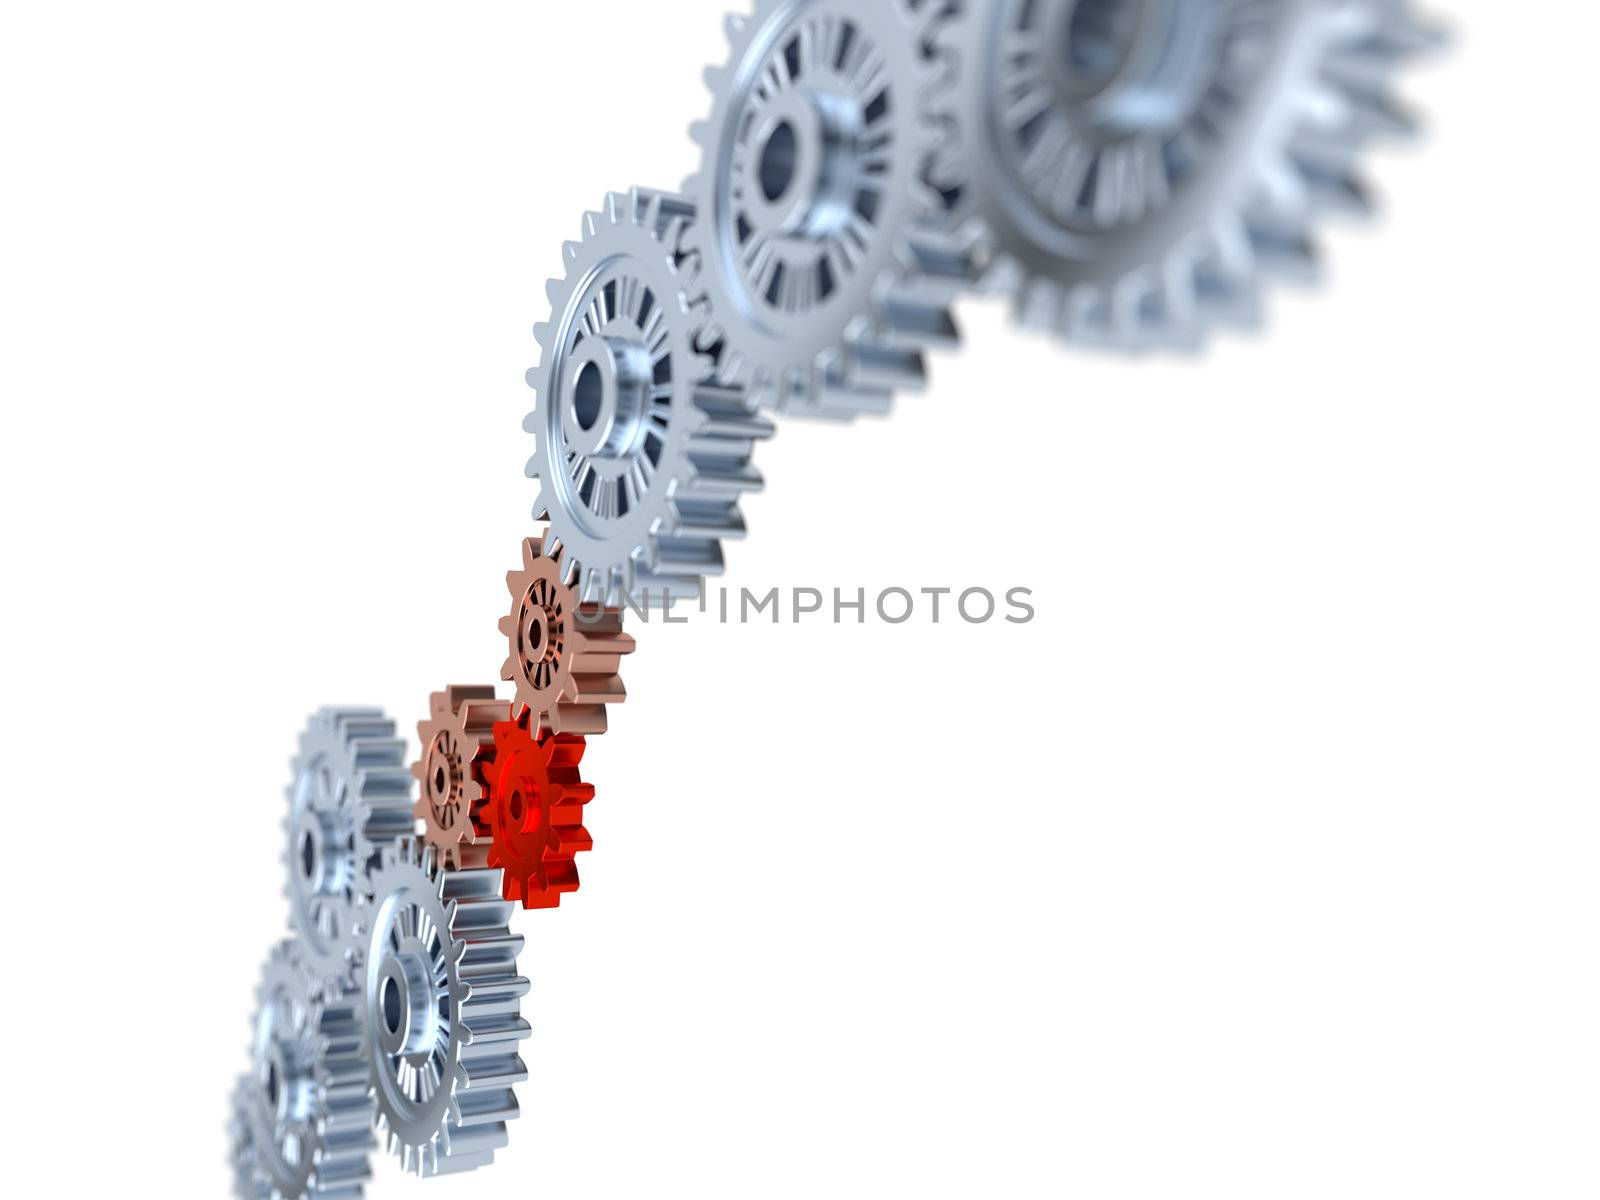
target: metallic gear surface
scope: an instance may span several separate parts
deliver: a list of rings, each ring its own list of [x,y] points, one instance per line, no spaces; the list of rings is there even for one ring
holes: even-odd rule
[[[1407,130],[1411,125],[1389,94],[1389,79],[1405,56],[1433,40],[1403,0],[957,0],[936,41],[948,63],[938,104],[950,133],[930,177],[947,201],[953,253],[968,259],[976,285],[1014,294],[1021,321],[1071,338],[1128,349],[1197,345],[1214,322],[1254,322],[1264,273],[1307,275],[1317,267],[1313,223],[1327,209],[1362,210],[1370,203],[1357,159],[1372,134]]]
[[[721,539],[743,536],[739,497],[762,486],[751,462],[755,441],[771,435],[771,425],[753,413],[742,391],[710,382],[711,361],[702,347],[706,310],[700,295],[698,259],[679,245],[695,210],[681,196],[639,190],[609,196],[602,210],[584,218],[582,240],[565,246],[566,276],[549,284],[552,320],[535,328],[541,359],[526,377],[538,396],[525,425],[537,443],[527,473],[541,484],[536,516],[565,550],[565,572],[583,603],[620,609],[626,597],[639,605],[697,593],[700,577],[722,571]]]
[[[923,180],[938,134],[926,107],[932,77],[926,51],[929,18],[898,0],[757,0],[752,15],[727,18],[730,60],[706,73],[714,100],[710,118],[690,129],[703,154],[700,170],[685,186],[701,218],[687,229],[684,244],[700,257],[711,307],[718,380],[749,391],[762,406],[827,419],[886,411],[894,391],[923,385],[925,348],[959,340],[948,306],[954,292],[938,262],[921,254],[918,234],[937,213],[938,200]]]
[[[528,1076],[517,1049],[530,1031],[519,1010],[529,982],[516,973],[522,940],[507,928],[514,907],[502,897],[500,872],[493,870],[444,870],[434,849],[408,839],[386,851],[374,876],[375,892],[362,914],[366,941],[363,1024],[379,1137],[407,1170],[424,1176],[468,1171],[488,1164],[508,1140],[507,1123],[519,1114],[513,1087]]]
[[[412,815],[422,823],[424,840],[437,851],[446,869],[484,866],[484,847],[477,836],[474,816],[488,794],[483,775],[484,758],[493,752],[493,725],[510,717],[510,704],[497,698],[493,686],[454,686],[430,697],[430,717],[417,725],[422,756],[411,768],[420,788]]]
[[[620,676],[620,658],[635,652],[635,639],[623,632],[623,614],[619,609],[580,604],[572,587],[565,582],[562,545],[544,535],[524,540],[522,569],[506,575],[513,609],[500,623],[500,631],[508,639],[510,653],[502,669],[502,678],[514,684],[515,694],[511,716],[529,714],[535,727],[557,732],[592,736],[607,732],[607,706],[627,698]]]
[[[228,1127],[228,1164],[233,1182],[232,1193],[239,1200],[271,1200],[270,1187],[260,1169],[255,1140],[255,1119],[253,1109],[253,1094],[256,1087],[248,1074],[237,1081],[231,1097]]]
[[[490,778],[490,800],[483,810],[482,825],[489,842],[489,864],[504,870],[504,895],[529,909],[558,907],[562,896],[579,888],[576,854],[592,849],[592,840],[583,823],[585,806],[594,798],[594,788],[580,780],[579,768],[587,745],[582,737],[556,733],[535,734],[524,722],[507,722],[494,727],[495,759]]]
[[[412,831],[410,785],[404,741],[396,736],[395,724],[373,708],[324,708],[309,720],[292,765],[284,860],[293,927],[301,937],[306,966],[334,995],[352,982],[359,963],[355,926],[357,907],[368,887],[368,876],[381,850]]]
[[[368,1097],[355,991],[328,999],[303,963],[297,942],[284,942],[271,954],[264,971],[253,1028],[252,1071],[239,1092],[244,1124],[240,1139],[248,1141],[248,1162],[242,1145],[236,1141],[236,1181],[242,1195],[265,1195],[274,1200],[358,1200],[370,1172],[372,1108]]]

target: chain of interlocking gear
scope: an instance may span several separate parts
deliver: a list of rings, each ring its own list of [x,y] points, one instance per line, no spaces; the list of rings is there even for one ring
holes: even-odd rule
[[[253,1200],[358,1199],[376,1147],[422,1176],[474,1170],[505,1146],[525,1071],[515,909],[554,909],[579,888],[577,856],[593,847],[586,816],[596,793],[579,770],[625,693],[620,670],[636,644],[624,621],[694,594],[724,566],[723,543],[745,535],[741,499],[762,487],[753,450],[774,432],[771,414],[836,419],[886,412],[894,395],[922,385],[929,350],[958,344],[953,304],[962,292],[1005,293],[1023,322],[1071,341],[1132,349],[1198,346],[1217,324],[1254,320],[1264,278],[1313,270],[1322,214],[1371,207],[1360,160],[1373,136],[1411,128],[1391,86],[1401,64],[1437,38],[1407,0],[753,0],[752,12],[727,18],[728,59],[707,71],[712,112],[690,130],[701,160],[680,194],[638,188],[611,194],[564,251],[564,274],[547,286],[551,315],[536,327],[529,472],[540,492],[499,626],[507,697],[490,685],[450,687],[431,696],[414,757],[379,709],[325,708],[310,718],[293,763],[284,857],[293,936],[269,957],[252,1027],[251,1066],[229,1099],[228,1150],[235,1195]]]

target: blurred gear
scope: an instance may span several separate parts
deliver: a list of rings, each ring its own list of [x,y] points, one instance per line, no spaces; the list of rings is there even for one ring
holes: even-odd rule
[[[578,771],[587,745],[582,737],[557,733],[532,734],[525,722],[505,722],[494,727],[495,759],[490,776],[490,799],[482,811],[482,827],[489,839],[488,864],[504,870],[504,895],[528,909],[557,908],[563,895],[580,887],[575,854],[592,849],[592,840],[583,824],[584,808],[594,797],[594,787],[582,782]]]
[[[527,473],[541,483],[537,515],[565,550],[565,574],[583,603],[619,609],[627,599],[641,606],[696,594],[701,577],[722,571],[721,539],[744,535],[739,499],[762,484],[751,464],[754,442],[773,432],[739,390],[710,383],[711,362],[702,349],[706,305],[699,297],[698,261],[680,249],[682,233],[695,211],[682,197],[639,189],[609,196],[603,210],[585,217],[582,241],[565,246],[566,277],[549,283],[552,320],[535,328],[541,360],[527,375],[538,399],[524,426],[537,440]]]
[[[249,1076],[244,1076],[236,1083],[231,1099],[227,1132],[229,1144],[229,1166],[233,1181],[233,1195],[240,1200],[271,1200],[271,1188],[261,1171],[256,1150],[252,1104],[253,1082]]]
[[[446,869],[483,868],[485,848],[477,837],[474,815],[488,794],[483,775],[484,758],[492,753],[494,724],[510,718],[510,704],[497,699],[493,686],[455,686],[430,697],[430,717],[417,726],[423,755],[411,769],[421,788],[413,812],[416,819],[422,822],[424,840],[437,851]]]
[[[894,391],[923,385],[925,348],[959,340],[948,308],[955,291],[941,261],[922,255],[919,235],[938,212],[938,199],[923,180],[938,134],[925,106],[932,81],[926,51],[929,17],[899,0],[864,4],[857,0],[756,0],[752,15],[727,18],[730,60],[706,73],[714,97],[710,118],[690,129],[703,154],[698,174],[684,186],[701,218],[685,232],[685,246],[700,257],[710,304],[719,381],[750,392],[761,406],[818,417],[841,418],[886,411]]]
[[[359,1200],[370,1171],[372,1111],[354,990],[328,998],[301,959],[297,942],[284,942],[272,953],[265,968],[253,1030],[252,1074],[241,1086],[238,1100],[244,1124],[235,1143],[236,1191],[242,1196],[267,1196],[274,1200]]]
[[[513,906],[502,898],[498,870],[443,870],[435,849],[409,839],[385,851],[374,877],[374,895],[363,912],[366,938],[363,1026],[378,1131],[388,1151],[397,1155],[405,1169],[421,1175],[456,1173],[487,1165],[508,1140],[507,1122],[519,1115],[513,1086],[528,1076],[517,1047],[530,1033],[519,1007],[529,983],[516,972],[522,940],[507,929]]]
[[[1326,209],[1365,210],[1370,200],[1358,170],[1359,153],[1374,133],[1405,132],[1412,125],[1389,95],[1389,80],[1405,56],[1435,40],[1404,0],[955,0],[936,41],[948,64],[938,102],[951,133],[930,177],[947,199],[953,255],[968,258],[975,284],[1013,293],[1022,322],[1072,338],[1127,349],[1197,345],[1213,322],[1257,320],[1261,276],[1267,272],[1311,275],[1318,261],[1312,225]]]
[[[396,736],[396,726],[376,708],[325,708],[310,718],[293,761],[284,859],[293,926],[302,939],[304,963],[317,979],[335,994],[352,983],[359,965],[355,926],[357,906],[369,887],[368,876],[381,848],[412,832],[410,784],[404,741]]]
[[[635,651],[635,640],[624,632],[621,610],[579,603],[572,588],[564,581],[563,550],[559,542],[544,535],[524,540],[522,569],[506,575],[514,607],[498,626],[510,643],[510,655],[502,669],[502,678],[516,686],[511,715],[531,714],[532,726],[560,733],[595,735],[607,732],[607,705],[624,701],[627,695],[620,676],[620,658]]]

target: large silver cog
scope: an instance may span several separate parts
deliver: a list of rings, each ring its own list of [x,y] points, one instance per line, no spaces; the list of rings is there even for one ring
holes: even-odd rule
[[[366,946],[362,1005],[370,1084],[380,1139],[408,1170],[424,1176],[467,1171],[487,1165],[508,1140],[507,1122],[519,1114],[513,1086],[528,1076],[517,1047],[531,1032],[520,1014],[520,1001],[529,988],[515,966],[523,941],[508,930],[514,905],[502,898],[500,870],[442,870],[434,850],[408,840],[386,851],[374,878],[375,892],[363,915]]]
[[[1313,223],[1327,209],[1364,210],[1369,202],[1357,159],[1373,133],[1406,131],[1411,125],[1388,91],[1390,79],[1404,57],[1436,40],[1404,0],[955,0],[937,43],[952,64],[940,104],[951,134],[930,177],[946,197],[954,248],[971,260],[973,281],[988,290],[1012,292],[1022,322],[1077,340],[1128,349],[1197,345],[1215,321],[1254,322],[1259,316],[1259,283],[1265,273],[1314,274],[1317,262]]]
[[[682,247],[683,232],[696,213],[683,197],[637,189],[609,196],[602,210],[585,216],[582,239],[565,246],[566,275],[548,284],[552,318],[534,329],[541,357],[527,377],[538,398],[524,425],[537,441],[527,472],[541,484],[536,514],[564,548],[567,568],[584,602],[619,608],[627,599],[640,606],[696,594],[702,577],[723,570],[721,540],[744,535],[739,499],[762,485],[751,463],[755,441],[771,435],[772,425],[753,412],[744,390],[711,380],[712,359],[705,353],[706,302],[699,282],[698,257]]]
[[[710,117],[690,130],[702,153],[701,167],[685,188],[700,214],[684,241],[702,260],[713,320],[718,379],[746,388],[762,407],[837,420],[887,410],[893,393],[923,385],[925,349],[958,341],[948,306],[956,290],[943,262],[926,254],[921,234],[937,214],[938,199],[925,182],[927,162],[939,136],[926,107],[933,79],[927,46],[933,5],[911,0],[756,0],[752,14],[727,18],[730,60],[706,73],[714,98]]]
[[[237,1194],[267,1200],[359,1200],[370,1173],[372,1108],[366,1087],[367,1070],[358,1020],[358,993],[352,989],[337,997],[327,996],[302,959],[297,942],[277,946],[264,969],[252,1031],[252,1068],[236,1097],[242,1127],[235,1131],[235,1181]]]
[[[292,925],[301,940],[305,965],[322,986],[334,995],[354,984],[360,964],[356,932],[357,907],[369,888],[368,878],[382,848],[413,832],[411,778],[405,744],[394,723],[375,708],[324,708],[310,718],[292,763],[284,858]]]

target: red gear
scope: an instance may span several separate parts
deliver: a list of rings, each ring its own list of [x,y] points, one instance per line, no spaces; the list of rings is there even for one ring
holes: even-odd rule
[[[529,909],[558,907],[562,894],[577,890],[580,882],[574,856],[592,848],[592,840],[582,823],[584,806],[594,797],[594,788],[580,780],[578,768],[587,746],[583,736],[549,733],[536,737],[529,733],[526,713],[522,719],[497,723],[493,730],[495,749],[492,762],[486,765],[490,796],[477,815],[480,832],[490,839],[486,866],[503,870],[503,896]]]

